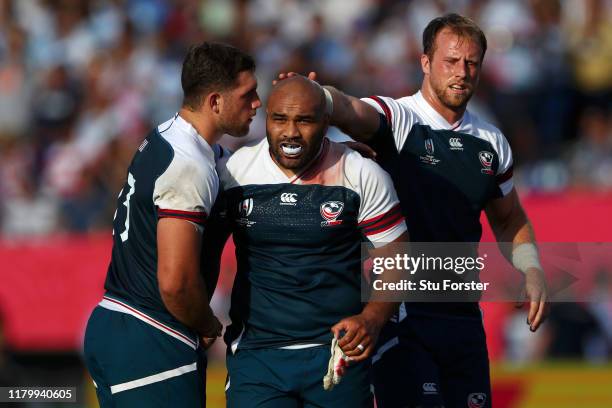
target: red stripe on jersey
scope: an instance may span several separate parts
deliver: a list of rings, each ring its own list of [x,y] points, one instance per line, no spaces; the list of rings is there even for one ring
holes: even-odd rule
[[[201,224],[204,224],[207,218],[207,214],[204,212],[196,212],[176,210],[166,209],[158,209],[158,218],[176,218],[183,219]]]
[[[378,103],[379,105],[382,109],[387,120],[387,122],[390,128],[392,128],[392,113],[389,107],[388,106],[380,97],[374,95],[369,97],[371,99]]]
[[[509,166],[511,167],[504,173],[496,176],[496,180],[498,184],[501,184],[509,180],[513,175],[513,166]]]
[[[401,223],[401,222],[405,221],[404,217],[402,215],[398,215],[398,216],[393,217],[393,219],[388,221],[391,223],[386,223],[380,226],[376,229],[370,229],[364,230],[365,235],[368,236],[375,235],[389,230]]]
[[[164,324],[156,320],[134,308],[124,303],[112,298],[107,296],[103,296],[103,298],[113,303],[120,305],[124,307],[146,320],[151,324],[162,328],[173,333],[178,336],[182,338],[191,344],[195,347],[197,346],[197,343],[192,339]]]
[[[361,221],[358,225],[359,227],[364,228],[371,227],[372,225],[376,223],[380,220],[389,215],[392,215],[396,213],[401,211],[400,205],[398,204],[397,204],[388,211],[384,213],[366,220]]]
[[[371,235],[380,233],[385,231],[393,227],[399,223],[404,220],[399,204],[398,204],[386,213],[362,222],[359,225],[362,229],[365,235]]]

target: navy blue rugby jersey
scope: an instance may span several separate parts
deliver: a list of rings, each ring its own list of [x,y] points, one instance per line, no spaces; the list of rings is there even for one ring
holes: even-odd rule
[[[324,139],[320,152],[307,169],[295,177],[285,175],[270,156],[268,143],[265,138],[257,145],[240,149],[226,162],[220,161],[218,171],[224,192],[221,198],[234,235],[238,268],[233,288],[230,315],[232,322],[225,335],[226,342],[234,351],[238,348],[284,347],[299,344],[324,344],[331,340],[331,327],[341,319],[361,312],[363,306],[360,297],[360,246],[364,239],[381,246],[396,239],[407,229],[389,176],[375,163],[343,145]]]
[[[420,91],[413,95],[397,99],[379,96],[361,99],[375,108],[381,115],[381,127],[370,144],[377,152],[378,163],[391,175],[409,228],[411,242],[479,242],[483,233],[480,221],[481,212],[491,200],[503,197],[513,190],[513,161],[511,149],[502,132],[492,125],[482,120],[468,110],[457,123],[449,124],[424,98]],[[406,310],[439,312],[446,314],[464,314],[480,316],[477,304],[442,304],[406,304]]]
[[[127,180],[118,196],[117,207],[113,224],[113,243],[112,256],[105,283],[107,296],[116,297],[172,326],[185,329],[167,310],[161,298],[157,277],[157,223],[159,218],[170,217],[185,219],[203,227],[220,188],[214,159],[222,153],[220,147],[209,145],[192,126],[177,114],[172,118],[149,133],[138,149],[128,169]]]

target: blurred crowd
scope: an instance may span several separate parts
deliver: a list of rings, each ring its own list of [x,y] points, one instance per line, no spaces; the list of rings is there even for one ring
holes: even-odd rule
[[[180,71],[183,57],[189,45],[205,40],[225,41],[249,51],[256,58],[260,95],[265,99],[274,77],[281,71],[317,72],[319,80],[359,96],[378,94],[399,97],[413,93],[420,87],[421,32],[433,17],[452,11],[473,17],[485,31],[489,42],[480,88],[470,107],[500,127],[509,140],[515,153],[516,179],[523,191],[560,191],[570,188],[612,191],[612,3],[606,0],[267,0],[0,0],[0,216],[2,236],[35,236],[60,231],[88,231],[108,228],[112,221],[116,196],[122,184],[130,158],[147,131],[176,112],[181,102]],[[259,112],[249,139],[265,136],[263,112]],[[224,143],[237,148],[236,141],[227,136]]]

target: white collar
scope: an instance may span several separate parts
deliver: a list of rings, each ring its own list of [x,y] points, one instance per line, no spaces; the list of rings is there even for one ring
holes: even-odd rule
[[[193,138],[202,148],[207,158],[211,160],[214,164],[215,160],[215,154],[212,147],[197,131],[194,127],[177,113],[176,112],[174,120],[175,125],[183,132],[187,134]]]
[[[451,124],[438,112],[434,108],[429,102],[425,99],[420,90],[414,95],[416,103],[432,121],[435,125],[437,129],[456,130],[462,127],[463,124],[467,122],[468,117],[469,113],[467,109],[465,111],[463,116],[459,120],[452,124]]]

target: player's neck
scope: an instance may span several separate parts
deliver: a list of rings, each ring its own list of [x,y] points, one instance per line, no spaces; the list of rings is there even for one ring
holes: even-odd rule
[[[213,121],[209,120],[200,112],[195,112],[184,107],[179,110],[179,115],[195,129],[201,138],[202,137],[211,146],[217,142],[223,134],[216,127]]]
[[[443,104],[430,86],[429,86],[425,80],[421,88],[421,93],[426,102],[451,125],[456,123],[463,118],[466,108],[465,106],[460,108],[453,109]]]

